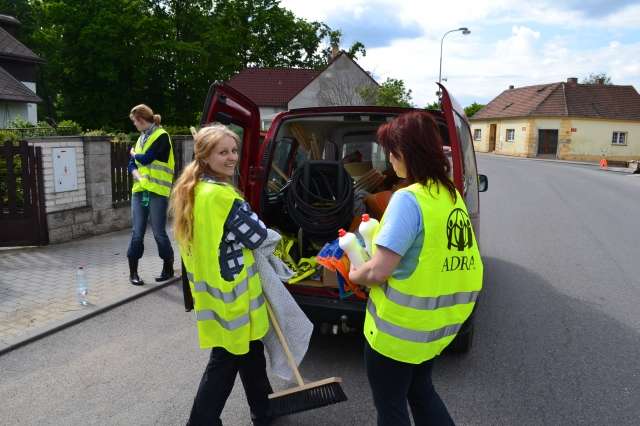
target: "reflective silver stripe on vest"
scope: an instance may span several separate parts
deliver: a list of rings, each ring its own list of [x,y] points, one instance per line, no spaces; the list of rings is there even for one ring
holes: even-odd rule
[[[219,323],[224,328],[230,332],[250,323],[250,317],[249,313],[230,321],[225,320],[222,318],[215,312],[211,310],[203,310],[201,311],[196,311],[196,317],[197,321],[208,321],[213,320]],[[264,296],[261,294],[250,302],[250,312],[259,309],[265,302]]]
[[[419,331],[402,327],[391,323],[384,320],[378,316],[375,305],[371,299],[369,299],[367,309],[374,321],[378,330],[402,340],[415,342],[418,343],[427,343],[438,340],[445,337],[455,335],[460,329],[463,324],[453,324],[439,329],[428,331]]]
[[[231,292],[224,292],[210,285],[205,281],[194,281],[193,273],[187,273],[187,277],[194,285],[194,290],[197,292],[208,292],[211,296],[224,302],[225,303],[233,303],[239,297],[247,291],[249,287],[249,279],[257,273],[257,266],[254,264],[249,266],[247,272],[247,277],[235,286]]]
[[[383,287],[386,298],[401,306],[422,310],[430,310],[475,302],[480,291],[462,292],[434,297],[424,297],[405,294],[397,290],[386,282]]]
[[[151,164],[147,164],[147,165],[143,167],[146,167],[150,169],[153,169],[165,172],[173,175],[174,173],[174,169],[173,171],[170,167],[158,164],[154,164],[153,161]]]
[[[151,177],[148,175],[141,175],[141,178],[147,179],[149,181],[153,183],[155,183],[165,187],[172,188],[172,183]]]

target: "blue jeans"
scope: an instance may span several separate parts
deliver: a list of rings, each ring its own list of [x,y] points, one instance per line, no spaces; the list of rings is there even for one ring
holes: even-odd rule
[[[143,255],[144,249],[144,245],[143,241],[146,230],[148,217],[151,217],[151,224],[159,255],[163,260],[170,261],[174,259],[174,255],[170,240],[166,232],[166,226],[168,202],[168,198],[149,192],[149,205],[145,207],[142,203],[142,192],[137,192],[132,194],[131,201],[132,227],[132,238],[127,253],[127,257],[135,259],[140,259]]]
[[[431,374],[433,359],[419,364],[410,364],[401,362],[388,358],[372,349],[369,344],[365,341],[365,366],[377,412],[377,426],[411,426],[407,405],[407,401],[416,426],[453,426],[454,422],[451,418],[446,407],[435,390],[431,380]]]

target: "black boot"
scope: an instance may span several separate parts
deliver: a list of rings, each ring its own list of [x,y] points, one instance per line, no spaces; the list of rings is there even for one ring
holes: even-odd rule
[[[155,278],[155,281],[158,282],[166,281],[174,276],[173,262],[173,258],[169,260],[164,260],[163,263],[163,268],[160,276]]]
[[[140,279],[140,278],[137,271],[138,265],[138,259],[136,259],[129,257],[128,259],[130,272],[130,276],[129,280],[131,284],[138,286],[144,285],[144,281]]]

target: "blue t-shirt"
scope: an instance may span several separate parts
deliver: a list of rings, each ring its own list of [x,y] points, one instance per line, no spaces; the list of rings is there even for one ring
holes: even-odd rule
[[[406,279],[415,271],[424,240],[424,226],[420,207],[414,195],[407,191],[398,191],[393,195],[385,212],[385,220],[376,239],[376,245],[384,247],[403,257],[392,275],[395,279]]]

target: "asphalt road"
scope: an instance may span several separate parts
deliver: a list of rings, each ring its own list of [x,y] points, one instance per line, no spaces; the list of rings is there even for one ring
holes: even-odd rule
[[[482,194],[481,246],[485,267],[485,289],[479,306],[474,347],[468,356],[441,356],[434,369],[434,382],[458,425],[635,425],[640,423],[640,214],[640,177],[600,171],[593,168],[546,162],[479,156],[479,170],[489,176],[489,192]],[[0,424],[77,425],[184,425],[208,354],[198,349],[192,315],[183,312],[179,290],[173,286],[0,357]],[[358,334],[334,337],[316,335],[302,367],[304,377],[315,379],[336,375],[342,376],[349,402],[278,420],[278,425],[375,425],[373,404],[362,366],[362,339]],[[248,411],[239,379],[222,416],[226,425],[250,425]],[[274,388],[284,384],[274,379]]]

